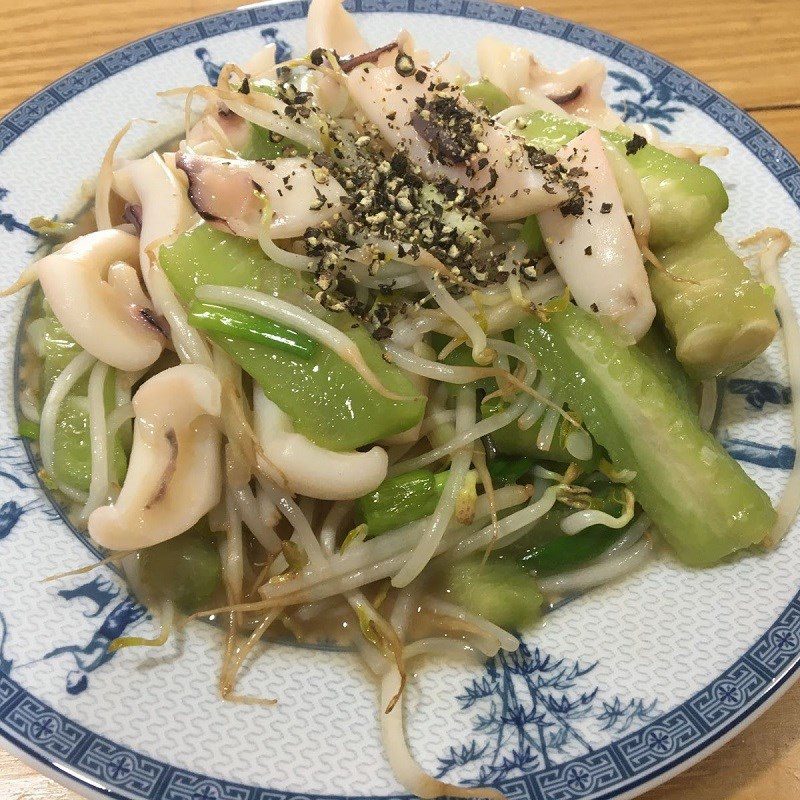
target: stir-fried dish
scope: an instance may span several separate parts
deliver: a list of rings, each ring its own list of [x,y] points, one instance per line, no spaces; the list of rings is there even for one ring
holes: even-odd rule
[[[118,638],[110,648],[163,644],[179,620],[213,615],[229,629],[218,686],[226,699],[260,702],[237,694],[236,679],[245,657],[266,634],[344,640],[359,652],[380,683],[380,714],[389,760],[403,786],[420,796],[497,794],[496,790],[451,786],[425,774],[410,756],[403,729],[402,696],[410,661],[424,654],[485,657],[518,646],[517,632],[530,628],[553,601],[618,578],[642,566],[661,545],[691,567],[709,567],[741,550],[776,545],[795,517],[793,494],[778,509],[711,435],[718,381],[760,356],[778,332],[777,301],[785,327],[797,329],[774,266],[789,241],[777,230],[758,235],[765,275],[756,275],[715,228],[729,204],[723,182],[700,159],[725,150],[667,143],[651,127],[625,125],[602,100],[604,67],[590,58],[560,73],[547,70],[525,49],[487,38],[478,45],[479,76],[467,75],[454,53],[435,60],[405,32],[377,47],[365,42],[338,0],[313,0],[308,14],[308,55],[275,65],[272,45],[241,66],[226,63],[215,86],[179,87],[165,95],[186,98],[183,139],[138,159],[115,153],[130,124],[116,136],[99,169],[91,230],[78,236],[68,223],[38,221],[54,247],[23,274],[12,291],[36,282],[22,342],[21,434],[37,442],[43,480],[162,622],[159,638]]]

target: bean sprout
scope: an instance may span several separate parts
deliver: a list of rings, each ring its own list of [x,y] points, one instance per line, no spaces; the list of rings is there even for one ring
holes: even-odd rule
[[[457,495],[461,490],[472,460],[472,451],[467,442],[454,456],[449,473],[430,523],[403,567],[392,580],[393,586],[400,588],[407,586],[424,568],[436,552],[454,513]],[[456,434],[463,434],[467,428],[475,425],[475,392],[468,389],[463,389],[459,392],[456,408]]]
[[[626,505],[624,511],[618,518],[602,511],[595,509],[580,510],[564,518],[560,524],[562,530],[567,536],[572,536],[594,525],[599,525],[614,529],[624,528],[633,519],[634,509],[634,494],[626,489]]]
[[[627,550],[610,555],[594,564],[581,569],[540,580],[540,588],[545,594],[564,596],[587,590],[596,586],[608,584],[642,568],[652,556],[653,545],[646,538]]]
[[[743,245],[763,245],[760,254],[760,264],[765,280],[775,289],[775,304],[780,316],[787,355],[789,376],[792,395],[792,418],[796,452],[800,452],[800,402],[796,402],[800,395],[800,330],[793,304],[780,277],[777,263],[792,243],[785,232],[774,228],[768,228],[743,241]],[[800,508],[800,464],[796,458],[777,508],[777,519],[773,529],[763,542],[767,547],[776,548],[791,527]]]
[[[91,475],[88,499],[80,515],[81,521],[85,523],[91,512],[106,501],[108,494],[110,472],[109,455],[109,438],[105,407],[105,385],[109,366],[97,361],[90,372],[88,391],[89,411],[89,426],[91,453]]]
[[[54,463],[55,459],[55,435],[58,416],[62,403],[80,378],[91,369],[96,360],[91,354],[83,351],[72,359],[67,366],[54,381],[42,408],[39,437],[41,458],[45,470],[51,477],[55,475]]]

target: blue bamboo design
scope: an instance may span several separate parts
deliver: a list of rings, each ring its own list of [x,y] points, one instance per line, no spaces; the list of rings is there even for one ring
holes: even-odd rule
[[[517,773],[523,774],[550,767],[570,757],[594,752],[593,736],[600,732],[623,732],[652,719],[656,712],[657,702],[634,698],[624,700],[617,696],[604,701],[599,696],[599,688],[590,684],[597,662],[587,665],[546,654],[537,647],[532,649],[523,642],[516,653],[502,653],[486,664],[486,673],[471,682],[457,698],[463,710],[480,709],[471,723],[477,737],[459,746],[451,746],[447,754],[439,759],[437,775],[442,778],[454,770],[473,765],[473,771],[462,781],[468,785],[495,785]]]

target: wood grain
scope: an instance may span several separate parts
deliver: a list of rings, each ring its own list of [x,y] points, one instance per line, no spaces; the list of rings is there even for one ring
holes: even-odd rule
[[[741,106],[754,110],[754,117],[793,152],[800,156],[800,30],[797,0],[568,0],[539,0],[537,8],[601,29],[651,50],[702,78]],[[5,112],[64,73],[109,50],[170,25],[230,7],[220,0],[74,0],[66,5],[52,0],[0,0],[0,114]],[[800,797],[800,684],[737,738],[696,766],[647,795],[647,800],[795,800]],[[74,800],[75,795],[42,776],[12,756],[0,751],[0,800]]]

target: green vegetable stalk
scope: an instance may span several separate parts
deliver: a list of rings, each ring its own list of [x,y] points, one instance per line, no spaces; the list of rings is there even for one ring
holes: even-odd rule
[[[481,79],[465,85],[463,90],[466,97],[473,104],[479,106],[483,106],[490,115],[494,115],[507,108],[512,104],[509,97],[498,87],[487,79]]]
[[[92,473],[91,458],[91,445],[87,394],[88,386],[88,376],[84,376],[74,387],[62,404],[58,414],[54,440],[54,478],[62,484],[88,493]],[[48,317],[43,338],[43,362],[40,389],[40,398],[43,403],[54,381],[75,356],[81,352],[81,348],[69,335],[54,317]],[[127,460],[120,433],[114,439],[109,455],[116,480],[121,483],[127,467]],[[110,369],[105,383],[105,395],[106,409],[110,410],[114,404],[114,389],[115,371]]]
[[[266,318],[241,310],[193,300],[190,306],[188,316],[190,324],[201,330],[224,335],[232,338],[271,346],[302,358],[311,358],[319,348],[318,342],[305,335]]]
[[[536,217],[532,215],[526,219],[522,227],[521,236],[527,247],[527,254],[530,256],[541,257],[546,254],[546,248],[543,235]]]
[[[24,438],[30,441],[36,441],[39,437],[39,424],[30,420],[24,419],[20,419],[18,425],[18,435],[22,438]]]
[[[637,349],[625,346],[592,315],[571,305],[551,313],[546,323],[532,317],[517,329],[517,341],[533,353],[539,366],[559,396],[580,413],[589,433],[607,450],[615,467],[634,471],[636,476],[629,485],[640,504],[682,560],[693,566],[710,566],[732,553],[762,541],[774,525],[775,513],[766,494],[755,484],[712,436],[699,427],[696,414]]]
[[[574,569],[600,556],[625,533],[626,528],[616,529],[600,525],[592,526],[575,535],[565,535],[561,528],[562,520],[576,512],[575,508],[558,503],[522,537],[506,547],[492,554],[492,558],[515,561],[519,566],[538,575],[543,576]],[[605,484],[592,490],[587,507],[617,517],[625,510],[627,502],[624,486]]]
[[[492,433],[491,438],[498,450],[503,454],[517,456],[529,456],[537,459],[567,463],[576,462],[588,468],[596,463],[599,450],[594,446],[591,458],[587,461],[579,460],[568,451],[566,445],[568,436],[575,431],[575,426],[562,416],[559,417],[549,450],[542,450],[537,445],[537,439],[545,417],[544,413],[531,427],[525,430],[520,429],[516,420]],[[481,412],[484,419],[505,410],[509,406],[502,399],[496,397],[481,403]]]
[[[663,269],[648,268],[652,293],[659,312],[676,345],[676,356],[691,376],[700,379],[727,375],[753,360],[771,343],[777,331],[778,323],[770,293],[752,277],[751,273],[718,232],[711,231],[699,240],[675,245],[658,253]]]
[[[692,163],[647,144],[637,149],[631,148],[632,136],[622,131],[602,132],[604,143],[627,157],[628,162],[640,178],[649,204],[651,227],[649,242],[652,248],[664,248],[677,243],[690,241],[712,229],[728,206],[727,194],[719,177],[707,167]],[[526,124],[518,132],[532,144],[552,154],[587,128],[584,124],[536,110],[521,118]]]
[[[448,475],[447,471],[436,474],[426,469],[419,469],[385,480],[375,491],[357,500],[357,508],[368,528],[368,536],[374,536],[423,518],[434,512]]]
[[[326,315],[326,321],[344,331],[356,343],[368,367],[389,391],[407,396],[403,401],[390,400],[377,392],[348,364],[326,347],[320,347],[311,355],[292,353],[269,344],[249,341],[219,332],[210,332],[210,337],[259,383],[268,397],[290,416],[296,430],[322,447],[340,451],[351,450],[415,426],[424,413],[425,397],[419,394],[403,372],[383,359],[381,347],[351,315],[343,313]],[[199,285],[210,284],[249,288],[269,293],[282,294],[298,290],[296,274],[269,261],[255,243],[220,232],[206,224],[199,224],[159,251],[160,264],[183,301],[189,306],[195,299],[195,290]]]
[[[535,579],[515,562],[491,559],[483,564],[481,557],[477,556],[457,562],[450,567],[447,574],[447,586],[454,601],[468,610],[501,627],[513,630],[519,630],[533,623],[540,615],[544,600]]]
[[[218,548],[204,518],[187,532],[164,542],[144,549],[139,555],[141,581],[148,595],[147,602],[155,602],[165,599],[173,601],[180,610],[190,614],[199,609],[205,601],[209,599],[221,582],[222,569]]]
[[[53,477],[63,484],[85,492],[89,492],[92,470],[90,429],[89,424],[88,403],[86,397],[76,396],[71,394],[63,402],[58,415],[54,440],[54,452]],[[124,477],[127,465],[125,453],[118,436],[114,440],[110,457],[115,478],[120,484]]]
[[[54,316],[47,315],[42,338],[42,369],[39,389],[41,398],[43,402],[58,375],[64,370],[73,358],[81,352],[81,348],[67,332]],[[74,392],[86,394],[88,390],[88,374],[74,386]]]
[[[659,324],[655,322],[644,337],[637,342],[636,346],[647,357],[651,365],[670,386],[677,395],[693,408],[697,408],[699,399],[698,384],[690,379],[684,369],[675,356],[675,348]]]
[[[512,457],[497,455],[488,462],[487,466],[494,488],[498,488],[516,483],[524,476],[531,472],[535,464],[534,459],[528,456]]]

